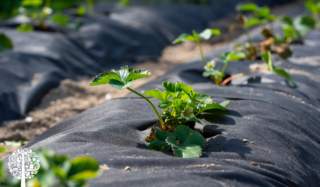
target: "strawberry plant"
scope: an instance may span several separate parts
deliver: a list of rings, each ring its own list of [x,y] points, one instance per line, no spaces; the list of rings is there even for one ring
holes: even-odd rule
[[[221,34],[220,30],[214,29],[206,29],[200,33],[198,33],[194,31],[192,31],[192,35],[188,34],[185,33],[180,35],[180,36],[171,43],[175,44],[180,43],[186,41],[193,41],[197,42],[199,48],[202,61],[205,67],[206,65],[207,67],[207,62],[204,57],[204,55],[203,53],[200,39],[207,40],[209,40],[210,39],[212,35],[219,35]],[[215,80],[214,77],[215,76],[210,76],[213,81]]]
[[[240,11],[251,12],[260,22],[259,24],[264,26],[268,23],[270,23],[274,21],[277,17],[274,15],[270,13],[270,9],[268,6],[260,7],[253,3],[247,3],[245,4],[241,4],[236,7],[237,10]]]
[[[145,70],[135,70],[126,66],[117,71],[113,70],[109,72],[102,73],[95,77],[90,85],[93,86],[107,84],[120,90],[127,89],[143,98],[151,105],[159,120],[161,125],[161,129],[153,128],[150,135],[146,139],[147,144],[152,150],[159,151],[164,151],[169,149],[173,150],[176,156],[186,158],[199,157],[206,144],[206,140],[200,133],[189,128],[186,123],[190,121],[201,123],[197,116],[207,110],[215,109],[220,110],[225,110],[230,101],[226,101],[221,103],[214,103],[208,95],[198,93],[190,86],[179,82],[175,84],[171,82],[162,82],[165,91],[161,91],[157,89],[146,91],[144,95],[130,88],[135,80],[149,76],[149,72]],[[159,108],[163,109],[161,116],[154,105],[145,95],[161,100],[161,101],[158,105]],[[166,118],[164,122],[162,118]]]
[[[314,29],[316,25],[316,21],[312,18],[308,16],[301,15],[299,16],[293,20],[290,16],[285,16],[280,19],[281,22],[284,23],[283,28],[282,26],[283,32],[283,37],[275,37],[277,42],[283,42],[290,41],[288,42],[295,41],[299,40],[298,41],[302,42],[304,37],[308,34],[307,33]]]
[[[268,51],[263,54],[262,53],[262,57],[264,61],[267,65],[267,67],[265,68],[253,70],[248,72],[242,73],[232,76],[227,79],[223,81],[221,85],[225,85],[232,80],[239,77],[249,74],[257,72],[266,70],[271,71],[287,79],[293,86],[293,87],[297,87],[297,85],[296,83],[288,73],[283,69],[277,68],[272,62],[271,56],[271,52],[269,51]]]
[[[224,64],[224,65],[221,71],[217,68],[215,68],[216,61],[212,61],[210,62],[204,67],[205,71],[203,74],[204,77],[213,76],[214,78],[215,84],[220,85],[222,81],[225,76],[225,71],[230,61],[235,60],[237,60],[245,58],[245,54],[241,52],[227,52],[221,55],[221,60]]]

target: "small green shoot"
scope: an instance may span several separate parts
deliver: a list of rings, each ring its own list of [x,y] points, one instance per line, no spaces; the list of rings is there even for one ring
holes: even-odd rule
[[[293,86],[295,89],[297,86],[297,84],[292,78],[285,70],[275,67],[273,63],[272,62],[271,53],[272,52],[268,51],[263,54],[262,53],[262,58],[265,62],[267,64],[267,68],[263,68],[254,70],[248,72],[237,74],[228,78],[229,79],[224,80],[221,85],[225,85],[232,80],[239,77],[250,74],[257,72],[266,70],[271,71],[287,79]]]
[[[285,16],[280,19],[283,24],[284,22],[284,26],[282,28],[284,32],[283,38],[280,38],[280,40],[278,36],[278,41],[298,40],[302,41],[303,39],[308,33],[309,32],[314,29],[316,25],[316,21],[312,18],[308,16],[300,15],[302,16],[299,16],[293,20],[290,16]]]
[[[320,1],[318,0],[308,0],[305,2],[305,6],[309,11],[309,12],[313,14],[313,16],[314,20],[318,20],[320,15]]]
[[[7,37],[4,33],[0,32],[0,52],[3,52],[8,50],[12,50],[13,48],[13,44],[9,37]]]
[[[190,121],[201,123],[197,116],[207,110],[215,109],[218,110],[225,110],[230,101],[226,101],[220,104],[218,103],[214,103],[208,95],[198,93],[190,86],[179,82],[175,84],[171,82],[163,82],[162,84],[165,90],[164,92],[157,89],[146,91],[145,95],[161,100],[161,101],[158,105],[159,108],[164,109],[160,115],[152,102],[144,95],[130,88],[134,81],[135,80],[149,76],[149,72],[145,70],[134,70],[126,66],[117,71],[113,70],[109,72],[102,73],[94,78],[90,85],[93,86],[97,85],[110,84],[111,86],[121,90],[127,89],[143,98],[151,105],[161,124],[162,131],[158,129],[153,129],[150,135],[145,139],[149,147],[154,150],[161,151],[171,148],[175,151],[176,156],[185,158],[196,157],[200,156],[206,142],[202,135],[183,125]],[[175,142],[178,138],[179,143]],[[164,122],[162,118],[166,118]],[[188,133],[190,137],[187,139]]]
[[[264,25],[275,20],[276,20],[277,17],[274,15],[270,13],[270,10],[268,6],[260,7],[253,3],[248,3],[244,4],[241,4],[236,7],[237,10],[240,11],[248,11],[252,13],[256,18],[260,20],[260,24]]]
[[[217,68],[215,68],[215,64],[217,64],[213,61],[209,62],[204,68],[205,68],[205,72],[203,74],[204,77],[213,76],[214,78],[215,84],[220,85],[222,81],[225,76],[225,71],[230,61],[235,60],[239,60],[245,58],[245,54],[241,52],[226,52],[221,55],[221,60],[224,64],[224,66],[221,71]]]
[[[69,18],[65,16],[59,12],[60,13],[57,13],[52,16],[51,15],[51,20],[55,23],[59,25],[64,27],[65,26],[69,23]]]
[[[205,29],[204,31],[199,34],[198,33],[194,31],[191,33],[193,33],[192,35],[188,34],[182,34],[175,40],[171,43],[175,44],[186,41],[196,41],[199,47],[202,60],[205,66],[207,64],[206,59],[205,61],[204,57],[201,44],[199,39],[208,40],[210,39],[212,35],[219,35],[221,34],[220,30],[214,29]]]

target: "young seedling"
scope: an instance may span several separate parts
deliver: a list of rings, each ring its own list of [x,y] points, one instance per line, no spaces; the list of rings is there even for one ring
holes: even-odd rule
[[[285,24],[284,25],[282,28],[284,32],[283,37],[275,37],[278,39],[275,41],[280,42],[285,41],[283,42],[290,41],[288,42],[294,41],[298,41],[302,42],[304,37],[312,30],[315,28],[316,24],[316,20],[308,16],[300,15],[302,16],[299,16],[293,20],[290,16],[285,16],[280,19],[281,22]]]
[[[91,86],[109,84],[113,87],[121,90],[123,89],[127,89],[143,98],[151,105],[159,120],[161,125],[161,129],[153,128],[150,135],[146,139],[147,145],[152,149],[158,151],[163,151],[172,148],[176,156],[186,158],[199,157],[206,144],[205,138],[198,132],[191,129],[187,126],[184,125],[190,121],[201,122],[197,117],[199,114],[207,110],[215,109],[220,110],[225,110],[230,101],[226,101],[219,104],[213,102],[210,96],[195,92],[193,88],[180,82],[176,84],[169,82],[163,82],[164,92],[156,89],[147,91],[146,90],[145,95],[159,99],[161,102],[158,106],[159,108],[164,109],[160,115],[152,102],[144,95],[130,88],[134,81],[135,80],[149,76],[149,72],[145,70],[134,70],[126,66],[117,71],[113,70],[109,72],[102,73],[93,79]],[[162,118],[166,118],[164,122]]]
[[[0,32],[0,52],[3,52],[8,50],[12,50],[13,48],[13,44],[10,38],[4,34],[5,33]]]
[[[207,61],[205,60],[201,44],[200,39],[207,40],[209,40],[210,39],[212,35],[219,35],[221,34],[220,30],[214,29],[205,29],[204,31],[199,34],[194,31],[191,32],[193,33],[192,35],[188,34],[182,34],[175,40],[171,43],[175,44],[186,41],[196,41],[198,45],[200,52],[201,58],[204,65],[205,66],[207,65]],[[210,76],[213,82],[215,80],[213,76]]]
[[[36,20],[35,25],[40,28],[46,30],[47,28],[47,24],[46,26],[45,22],[48,16],[52,13],[52,9],[50,8],[51,2],[51,0],[24,0],[21,2],[21,6],[19,9],[20,13],[22,13],[27,16],[32,18],[32,19]],[[29,27],[29,25],[27,28],[24,22],[22,25],[17,28],[20,31],[24,31],[28,32],[32,31]],[[42,5],[42,4],[44,4],[43,8]]]
[[[274,15],[270,13],[270,10],[268,6],[260,7],[253,3],[248,3],[244,4],[241,4],[236,7],[237,10],[240,11],[247,11],[252,13],[256,18],[260,20],[260,24],[264,26],[269,23],[273,22],[277,17]]]
[[[175,40],[171,43],[175,44],[186,41],[196,41],[198,45],[203,64],[206,65],[207,63],[204,57],[201,44],[200,39],[207,40],[209,40],[210,39],[212,35],[219,35],[221,34],[220,30],[214,29],[205,29],[204,31],[199,34],[194,31],[191,32],[193,33],[192,35],[188,34],[182,34]]]
[[[305,4],[305,6],[313,15],[314,20],[318,20],[320,15],[320,1],[318,0],[307,0]]]
[[[227,52],[221,55],[221,60],[224,64],[224,65],[221,71],[217,68],[215,68],[216,62],[214,61],[209,62],[204,68],[205,68],[205,72],[203,74],[204,77],[213,76],[214,78],[215,84],[220,85],[222,81],[225,76],[225,71],[230,61],[235,60],[237,60],[245,58],[245,54],[241,52]]]
[[[273,63],[272,62],[271,56],[271,52],[269,51],[261,55],[263,59],[267,65],[267,67],[266,68],[258,69],[243,73],[238,74],[231,77],[230,77],[224,81],[223,81],[221,85],[225,85],[232,80],[239,77],[249,74],[257,72],[266,70],[271,71],[285,78],[290,82],[292,83],[293,87],[297,88],[297,84],[296,83],[292,78],[285,70],[275,67]]]

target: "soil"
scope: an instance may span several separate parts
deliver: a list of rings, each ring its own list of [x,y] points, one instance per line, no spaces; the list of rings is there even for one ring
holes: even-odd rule
[[[5,121],[0,130],[0,142],[7,140],[13,140],[17,141],[22,140],[30,141],[51,127],[64,120],[102,103],[108,100],[125,96],[130,92],[127,90],[118,90],[110,86],[98,86],[90,87],[89,85],[93,77],[79,77],[77,81],[68,79],[61,81],[59,87],[53,89],[44,97],[39,105],[27,114],[25,120]],[[184,42],[184,43],[167,47],[163,50],[162,55],[156,62],[149,61],[136,64],[133,69],[147,69],[153,74],[146,78],[137,80],[131,87],[136,88],[161,76],[178,64],[184,63],[200,56],[198,45],[194,42]],[[230,23],[237,23],[236,19],[232,17],[228,17],[211,23],[210,28],[220,29],[223,34],[219,36],[212,37],[209,41],[203,41],[202,46],[204,53],[208,52],[221,47],[244,33],[241,29],[236,29],[232,34],[228,34],[229,27]],[[303,1],[296,1],[298,2],[278,7],[272,10],[274,14],[278,15],[288,11],[302,6]],[[0,154],[0,161],[20,147],[10,147],[6,146],[7,150]]]

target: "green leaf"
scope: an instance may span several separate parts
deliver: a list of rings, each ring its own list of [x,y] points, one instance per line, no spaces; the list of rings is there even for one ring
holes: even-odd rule
[[[230,101],[224,101],[220,103],[221,106],[225,108],[227,108],[228,104],[229,106]]]
[[[33,30],[33,26],[30,24],[23,24],[19,25],[16,29],[17,31],[22,32],[32,32]]]
[[[149,90],[144,93],[144,94],[149,96],[152,97],[156,98],[163,101],[167,101],[170,97],[170,96],[169,92],[165,91],[166,92],[163,92],[157,89],[152,89],[154,90]]]
[[[184,125],[181,125],[176,128],[175,134],[178,139],[176,142],[176,138],[168,137],[166,141],[172,148],[174,152],[177,157],[189,158],[193,158],[200,157],[201,155],[202,150],[205,146],[206,145],[206,141],[205,139],[199,132],[191,130],[190,128]]]
[[[141,78],[149,76],[150,74],[148,71],[144,70],[133,70],[133,68],[128,68],[128,66],[123,67],[117,71],[113,70],[109,72],[102,73],[95,77],[90,85],[90,86],[106,84],[111,84],[111,80],[113,80],[111,86],[115,87],[119,89],[123,89],[133,84],[133,81]]]
[[[198,132],[191,129],[187,126],[183,125],[179,125],[175,130],[175,134],[179,141],[179,145],[189,146],[190,145],[197,145],[204,149],[206,144],[206,139]]]
[[[7,149],[4,147],[0,147],[0,153],[5,151]],[[1,169],[0,171],[1,173]]]
[[[81,181],[89,179],[94,178],[100,175],[100,172],[96,171],[88,171],[90,170],[86,171],[80,172],[70,177],[69,180],[77,180]]]
[[[8,146],[17,147],[23,146],[24,145],[28,143],[28,141],[4,141],[4,144]]]
[[[174,152],[177,157],[188,158],[199,158],[201,155],[201,151],[202,153],[201,147],[197,145],[188,145],[190,146],[177,145],[175,141],[171,138],[167,138],[166,142],[171,145]]]
[[[112,72],[104,72],[106,73],[102,73],[95,77],[90,85],[90,86],[101,85],[105,84],[109,84],[109,83],[111,79],[121,81],[121,80],[116,73]]]
[[[216,70],[205,70],[207,71],[203,72],[203,76],[206,77],[208,77],[212,75],[212,76],[216,76],[220,77],[221,76],[221,72],[219,70],[215,69]]]
[[[164,140],[169,137],[173,139],[176,139],[176,137],[174,133],[172,132],[162,131],[156,128],[154,129],[156,130],[155,135],[156,139],[151,141],[147,141],[147,145],[148,145],[150,149],[157,151],[161,151],[166,150],[170,148],[170,145]]]
[[[138,69],[140,70],[134,70],[130,71],[128,76],[126,80],[126,82],[127,82],[139,79],[150,76],[151,75],[150,72],[146,71],[148,70]]]
[[[8,37],[4,34],[0,32],[0,52],[1,52],[13,49],[13,44],[9,37]]]
[[[72,164],[70,169],[68,173],[68,178],[70,178],[72,180],[83,180],[88,179],[94,177],[92,173],[96,173],[97,174],[99,170],[99,165],[96,160],[93,159],[93,158],[82,156],[84,157],[78,157],[72,160]],[[88,173],[87,179],[86,176],[82,174],[84,174],[84,171],[87,175]]]
[[[295,27],[290,26],[286,25],[288,26],[283,26],[282,28],[284,33],[283,35],[285,39],[289,38],[290,37],[293,39],[298,39],[299,37],[294,28]]]
[[[297,87],[297,84],[296,83],[292,78],[286,71],[282,69],[276,68],[277,69],[273,69],[273,73],[274,72],[281,76],[285,78],[289,81],[295,86],[293,87]]]
[[[258,8],[256,4],[252,3],[247,3],[245,4],[241,4],[236,7],[237,10],[240,11],[246,11],[257,12],[259,8]]]
[[[43,2],[43,0],[23,0],[21,3],[22,6],[32,6],[36,7],[41,5]]]
[[[263,60],[267,63],[268,67],[268,70],[273,71],[273,70],[275,67],[272,62],[271,56],[271,52],[269,51],[268,51],[263,54],[262,55]]]
[[[56,176],[57,176],[62,179],[66,179],[67,177],[67,173],[64,172],[61,168],[57,166],[53,166],[53,170]]]
[[[197,93],[195,94],[194,95],[194,103],[195,103],[197,107],[204,107],[208,104],[214,103],[213,102],[211,98],[209,98],[211,97],[205,94],[201,94]]]
[[[228,56],[227,60],[228,62],[234,60],[238,60],[242,59],[246,57],[245,53],[241,52],[231,52]]]
[[[194,91],[193,87],[189,85],[184,85],[181,81],[180,88],[180,89],[186,93],[189,97],[191,99],[193,97]]]
[[[176,90],[176,87],[174,83],[165,81],[165,82],[162,83],[163,86],[166,91],[170,92],[175,94]]]
[[[174,44],[179,43],[185,41],[195,41],[196,39],[192,36],[188,34],[184,34],[186,33],[182,34],[177,38],[177,39],[172,42]]]
[[[125,84],[117,80],[112,79],[111,81],[110,79],[109,85],[113,87],[121,90],[125,89],[130,86],[135,82],[133,81],[132,81],[125,83]]]
[[[117,71],[113,70],[112,71],[117,74],[120,79],[121,79],[123,83],[126,83],[127,82],[127,78],[128,78],[130,71],[129,73],[129,69],[128,66],[123,66],[125,67],[121,67],[121,69]]]
[[[216,29],[205,29],[204,31],[199,34],[199,35],[202,39],[206,40],[211,39],[209,38],[213,35],[219,35],[221,34],[220,30]]]
[[[298,34],[302,37],[306,36],[308,32],[309,32],[315,28],[316,22],[315,20],[307,16],[298,16],[294,21],[294,27]]]
[[[253,17],[249,18],[248,19],[244,26],[246,28],[248,28],[252,26],[260,25],[261,23],[261,21],[259,19],[255,18],[251,18]]]
[[[285,16],[281,18],[280,21],[288,25],[293,26],[293,21],[291,17],[289,16]]]
[[[211,103],[213,104],[208,104],[204,107],[201,107],[201,111],[210,110],[212,109],[225,110],[225,107],[224,107],[217,103]]]
[[[164,109],[169,108],[172,104],[172,102],[170,101],[164,101],[160,103],[159,103],[158,107]]]
[[[202,124],[200,120],[198,118],[194,117],[195,118],[190,119],[200,124]]]
[[[85,15],[86,13],[86,7],[82,5],[83,6],[78,7],[77,12],[78,15],[81,16]]]
[[[69,18],[63,15],[59,12],[59,13],[54,14],[51,18],[51,20],[59,25],[64,26],[69,22]]]

